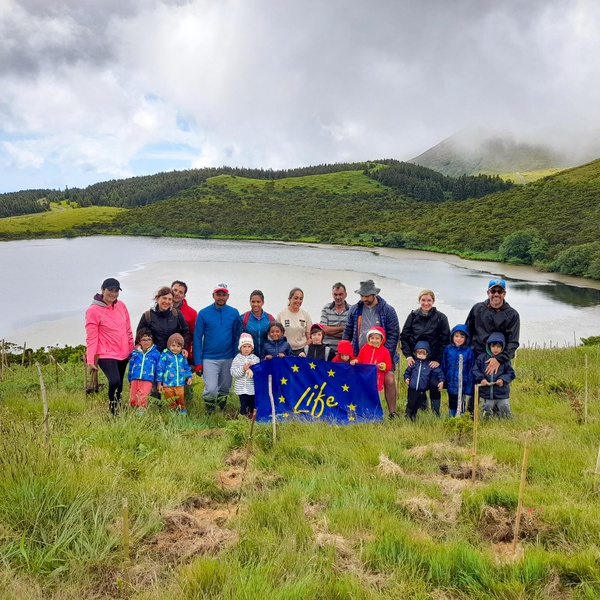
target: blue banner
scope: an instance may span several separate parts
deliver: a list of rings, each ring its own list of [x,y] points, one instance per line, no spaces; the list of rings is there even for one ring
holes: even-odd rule
[[[277,421],[285,421],[296,419],[332,422],[338,424],[350,424],[362,421],[377,421],[383,419],[383,411],[380,402],[377,386],[377,371],[375,365],[350,365],[346,363],[335,363],[306,358],[286,357],[266,360],[253,367],[257,416],[257,422],[271,421],[272,411],[269,393],[269,375],[272,375],[272,391]]]

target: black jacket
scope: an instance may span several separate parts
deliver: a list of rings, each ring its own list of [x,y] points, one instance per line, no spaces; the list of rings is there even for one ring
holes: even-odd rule
[[[506,363],[513,359],[516,351],[519,346],[520,326],[520,314],[506,302],[498,309],[494,309],[489,306],[489,300],[485,301],[475,304],[470,311],[466,321],[471,338],[471,345],[476,356],[486,352],[486,344],[490,335],[495,332],[502,333],[506,340],[506,344],[502,352],[496,356],[500,363]]]
[[[166,349],[168,338],[174,333],[180,333],[184,339],[184,348],[188,348],[189,344],[190,336],[189,328],[181,311],[173,308],[163,311],[153,308],[144,312],[137,327],[138,332],[142,328],[147,328],[151,330],[156,348],[161,352]]]
[[[416,309],[409,314],[401,331],[400,337],[402,352],[406,358],[410,357],[414,357],[415,346],[418,341],[427,341],[432,351],[427,360],[441,363],[445,346],[450,343],[450,330],[448,320],[446,316],[434,307],[432,307],[426,317],[422,315],[420,309]]]

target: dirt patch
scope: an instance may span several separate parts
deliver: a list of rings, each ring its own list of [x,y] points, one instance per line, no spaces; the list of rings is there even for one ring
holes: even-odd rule
[[[405,474],[404,470],[398,465],[390,459],[384,454],[380,453],[379,459],[380,461],[377,467],[379,471],[385,475],[392,476],[404,476]]]
[[[485,539],[494,543],[508,542],[512,542],[514,537],[514,528],[517,515],[503,507],[485,505],[483,508],[479,519],[478,528],[480,532]],[[539,520],[534,512],[530,512],[526,509],[521,515],[519,538],[521,540],[533,539],[545,528]]]
[[[462,461],[458,462],[450,461],[444,461],[439,464],[439,468],[442,473],[455,479],[464,480],[472,479],[473,471],[471,461]],[[488,479],[497,469],[496,461],[493,457],[484,455],[478,458],[476,462],[475,475],[475,480],[482,481]]]
[[[492,545],[492,552],[493,552],[495,561],[499,564],[504,564],[518,562],[524,558],[524,549],[521,544],[517,544],[515,549],[512,542],[499,542]]]

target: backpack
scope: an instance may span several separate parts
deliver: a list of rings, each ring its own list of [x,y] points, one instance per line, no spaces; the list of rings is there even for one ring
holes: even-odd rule
[[[243,325],[243,329],[245,330],[251,313],[251,311],[248,311],[244,313],[242,324]],[[272,323],[275,321],[274,317],[268,313],[266,313],[269,319],[269,322]]]

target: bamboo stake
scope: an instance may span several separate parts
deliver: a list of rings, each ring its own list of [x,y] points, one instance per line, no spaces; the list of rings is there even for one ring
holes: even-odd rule
[[[269,375],[268,384],[269,394],[272,412],[272,420],[273,442],[274,447],[276,443],[276,414],[275,405],[272,388],[272,375]]]
[[[594,478],[594,491],[597,492],[598,490],[598,478],[600,475],[600,446],[599,448]]]
[[[531,431],[529,431],[526,436],[524,450],[521,474],[521,481],[520,485],[516,518],[514,531],[513,544],[513,552],[515,552],[518,540],[520,528],[520,523],[522,512],[523,498],[526,482],[527,466],[529,450],[529,445],[531,437]]]
[[[473,418],[474,418],[473,441],[472,464],[472,481],[476,480],[477,451],[478,435],[479,411],[479,384],[476,384],[474,392],[474,413]]]
[[[45,434],[45,441],[48,452],[50,449],[50,440],[49,417],[49,410],[47,400],[46,390],[44,382],[43,376],[39,362],[36,361],[35,365],[36,365],[38,372],[39,376],[43,407],[43,423]]]
[[[127,498],[123,498],[122,501],[123,527],[123,547],[124,569],[124,582],[127,590],[130,587],[129,570],[131,564],[130,557],[130,534],[129,527],[128,506],[128,502]]]
[[[459,364],[458,387],[458,397],[456,415],[458,418],[463,412],[463,379],[464,359],[463,354],[459,354]]]
[[[243,490],[244,483],[252,441],[253,431],[256,418],[256,408],[252,413],[250,430],[248,439],[246,443],[246,450],[244,464],[240,484],[239,492],[237,500],[236,515],[238,514]]]
[[[584,356],[585,360],[584,373],[584,422],[587,424],[588,416],[588,357],[587,352]]]

